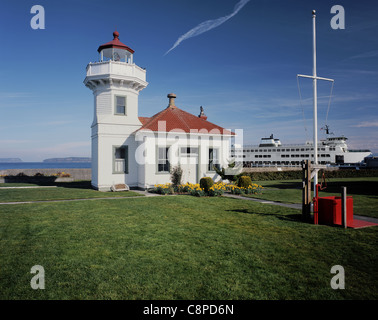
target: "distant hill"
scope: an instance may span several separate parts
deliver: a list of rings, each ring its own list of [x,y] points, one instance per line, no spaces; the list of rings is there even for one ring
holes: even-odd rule
[[[68,157],[64,158],[51,158],[43,160],[43,162],[60,162],[91,162],[91,158],[89,157]]]
[[[5,163],[24,162],[19,158],[0,158],[0,162]]]

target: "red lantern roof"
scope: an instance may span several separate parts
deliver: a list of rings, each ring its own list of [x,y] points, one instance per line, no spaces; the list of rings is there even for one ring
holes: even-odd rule
[[[119,33],[116,31],[114,31],[113,34],[113,40],[100,46],[99,45],[98,52],[99,52],[104,49],[110,48],[114,48],[123,49],[128,51],[133,54],[134,52],[134,50],[133,50],[124,44],[119,40]]]

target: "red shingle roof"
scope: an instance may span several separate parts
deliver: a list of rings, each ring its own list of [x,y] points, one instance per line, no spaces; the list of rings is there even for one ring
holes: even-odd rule
[[[139,119],[142,123],[142,127],[138,130],[150,130],[155,132],[159,131],[168,132],[180,132],[193,133],[197,132],[202,133],[221,134],[228,135],[234,135],[234,133],[210,122],[204,119],[189,113],[175,106],[169,106],[160,112],[149,118],[145,117],[139,117]],[[159,122],[161,122],[159,126]]]
[[[138,117],[140,121],[142,124],[143,125],[151,118],[147,117]]]

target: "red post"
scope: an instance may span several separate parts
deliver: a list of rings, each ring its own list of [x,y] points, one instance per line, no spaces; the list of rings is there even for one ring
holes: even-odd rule
[[[341,206],[342,210],[341,214],[342,226],[345,228],[347,228],[347,198],[346,187],[342,187],[341,200]]]
[[[314,215],[313,215],[314,217],[314,224],[317,225],[318,223],[318,192],[319,184],[316,184],[315,197],[313,199],[313,205],[314,209],[313,207]]]

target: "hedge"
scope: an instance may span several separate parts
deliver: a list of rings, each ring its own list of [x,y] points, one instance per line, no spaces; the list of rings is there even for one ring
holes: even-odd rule
[[[237,176],[238,178],[242,176],[250,176],[253,181],[280,180],[285,180],[302,179],[302,170],[296,171],[289,171],[267,172],[250,172],[248,173],[244,172]],[[329,170],[320,170],[318,174],[319,178],[324,172],[327,179],[338,178],[347,178],[370,177],[378,177],[378,169],[362,169],[358,170],[357,169],[349,169]]]

